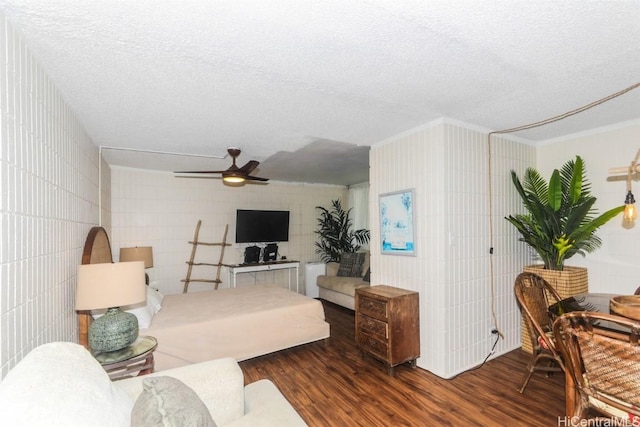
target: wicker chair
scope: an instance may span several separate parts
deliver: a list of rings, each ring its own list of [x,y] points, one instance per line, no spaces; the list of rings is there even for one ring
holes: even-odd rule
[[[573,381],[577,395],[573,407],[567,407],[568,415],[586,419],[590,408],[609,417],[616,417],[629,420],[640,416],[640,348],[638,341],[640,330],[640,323],[627,318],[596,312],[570,312],[559,317],[554,323],[554,332],[559,350],[564,357],[565,365]]]
[[[559,302],[561,298],[553,287],[543,278],[533,273],[525,272],[517,276],[514,288],[515,294],[528,328],[533,352],[522,384],[518,391],[523,393],[530,379],[535,371],[542,371],[549,373],[564,370],[561,356],[556,347],[552,329],[554,319],[548,309],[551,303]],[[549,301],[550,297],[555,301]]]

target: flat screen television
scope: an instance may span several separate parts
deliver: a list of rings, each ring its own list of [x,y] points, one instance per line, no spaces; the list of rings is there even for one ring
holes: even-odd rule
[[[289,233],[289,211],[259,210],[248,210],[238,209],[236,216],[236,243],[284,242],[288,241]]]

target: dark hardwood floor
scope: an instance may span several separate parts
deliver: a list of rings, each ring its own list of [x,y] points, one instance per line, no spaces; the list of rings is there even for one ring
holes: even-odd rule
[[[390,377],[381,363],[369,357],[362,357],[354,342],[354,312],[324,301],[326,319],[331,325],[331,337],[326,347],[320,343],[313,343],[241,362],[246,384],[264,378],[272,380],[309,426],[430,426],[434,425],[461,426],[559,426],[559,417],[564,418],[564,377],[559,373],[547,378],[543,373],[535,373],[524,394],[518,393],[516,389],[520,384],[528,358],[527,354],[521,350],[516,350],[488,362],[478,369],[464,373],[451,380],[442,379],[421,368],[412,369],[407,365],[397,366],[395,377]]]

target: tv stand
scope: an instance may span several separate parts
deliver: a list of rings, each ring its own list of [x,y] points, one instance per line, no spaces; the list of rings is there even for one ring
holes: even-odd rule
[[[299,268],[300,262],[291,260],[284,260],[280,261],[272,261],[248,264],[244,264],[228,265],[227,268],[229,284],[234,288],[236,287],[236,282],[237,274],[259,272],[277,270],[295,270],[295,274],[296,292],[299,293]],[[291,290],[291,272],[288,273],[288,289]]]

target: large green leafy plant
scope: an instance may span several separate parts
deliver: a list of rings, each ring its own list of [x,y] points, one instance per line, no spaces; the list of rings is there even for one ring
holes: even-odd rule
[[[528,168],[521,182],[515,172],[511,171],[512,180],[528,213],[507,216],[506,220],[515,226],[521,235],[520,240],[531,246],[538,254],[544,263],[544,269],[563,270],[565,260],[577,254],[584,256],[600,247],[602,243],[601,239],[595,235],[596,230],[623,211],[624,206],[616,207],[598,216],[593,206],[597,198],[590,194],[590,184],[587,180],[584,163],[578,155],[575,160],[571,160],[564,164],[560,170],[554,169],[548,184],[535,168]]]
[[[333,200],[331,209],[319,206],[315,207],[321,211],[317,221],[318,229],[314,232],[320,236],[315,244],[317,253],[321,254],[321,260],[325,262],[340,262],[342,253],[346,252],[349,253],[358,251],[362,244],[366,244],[370,238],[370,231],[366,229],[353,230],[353,223],[349,216],[351,209],[344,211],[339,200]]]

